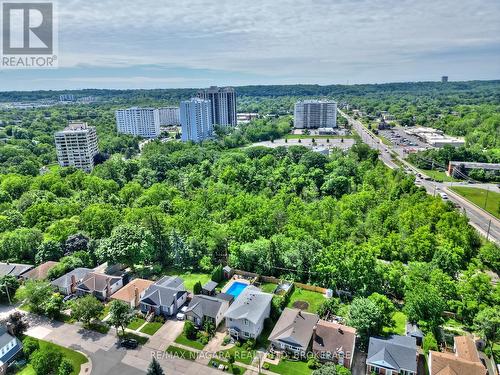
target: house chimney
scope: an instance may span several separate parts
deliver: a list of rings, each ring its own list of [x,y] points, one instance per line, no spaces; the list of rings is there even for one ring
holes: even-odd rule
[[[313,328],[313,332],[312,337],[313,342],[314,342],[316,338],[317,327],[316,323]]]
[[[344,333],[341,327],[339,327],[338,330],[339,333],[342,334]]]
[[[137,307],[139,304],[139,291],[137,287],[135,287],[134,290],[134,307]]]
[[[74,274],[71,275],[70,293],[71,294],[75,293],[76,287],[76,278]]]

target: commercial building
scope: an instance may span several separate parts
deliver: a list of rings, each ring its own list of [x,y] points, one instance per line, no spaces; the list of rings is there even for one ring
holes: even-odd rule
[[[448,76],[442,76],[441,78],[441,82],[443,83],[447,83],[448,81]]]
[[[142,108],[135,107],[131,108],[118,110],[115,112],[117,129],[118,133],[129,134],[146,138],[155,138],[159,136],[160,132],[160,118],[158,109],[150,108]]]
[[[447,145],[455,147],[461,147],[465,145],[465,142],[463,138],[456,137],[452,137],[444,134],[441,130],[436,129],[427,127],[413,127],[415,128],[410,128],[404,131],[408,134],[415,136],[424,142],[432,146],[437,148],[441,148]]]
[[[187,101],[182,101],[180,105],[180,117],[182,129],[182,141],[186,142],[187,141],[200,142],[212,137],[213,127],[211,105],[211,101],[198,98],[193,98]]]
[[[98,153],[98,141],[95,128],[82,122],[78,123],[74,122],[69,124],[64,130],[55,133],[55,142],[58,161],[60,166],[65,167],[72,166],[88,172],[92,171],[94,164],[94,158]]]
[[[240,124],[245,124],[251,121],[260,117],[258,113],[238,113],[237,116],[237,123]]]
[[[237,122],[236,103],[236,93],[233,87],[223,87],[211,86],[209,89],[200,90],[197,94],[198,98],[210,101],[211,107],[211,114],[212,124],[217,125],[225,125],[236,126]]]
[[[300,101],[295,104],[294,115],[294,127],[297,129],[307,129],[330,128],[336,127],[337,103],[332,101],[306,100],[304,101]]]
[[[158,109],[159,113],[159,120],[160,126],[166,126],[179,125],[180,123],[180,112],[179,107],[164,107]]]

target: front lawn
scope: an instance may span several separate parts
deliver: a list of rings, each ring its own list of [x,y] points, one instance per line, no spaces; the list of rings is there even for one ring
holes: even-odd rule
[[[134,334],[134,333],[129,332],[125,332],[125,335],[119,334],[119,337],[123,339],[133,339],[137,341],[140,345],[143,345],[147,343],[149,339],[146,337]]]
[[[134,317],[127,327],[127,328],[132,330],[136,330],[143,325],[146,321],[143,319],[138,317]]]
[[[271,371],[280,374],[287,374],[306,375],[310,375],[312,372],[312,370],[308,368],[307,362],[301,361],[293,361],[282,358],[278,365],[274,365],[270,364],[269,369]]]
[[[236,362],[244,363],[245,364],[249,365],[252,363],[253,359],[255,356],[255,351],[253,350],[249,351],[245,349],[241,346],[240,347],[234,346],[232,348],[218,352],[218,356],[222,358],[228,358],[230,354],[233,354]]]
[[[183,359],[190,360],[194,361],[197,357],[197,353],[181,348],[171,345],[166,350],[167,353],[175,357]]]
[[[300,301],[306,302],[308,305],[308,309],[304,310],[315,314],[326,299],[321,293],[306,290],[296,287],[293,293],[290,298],[290,300],[287,307],[293,308],[295,302]]]
[[[146,325],[139,331],[141,332],[149,335],[153,335],[162,327],[163,323],[157,322],[148,322],[150,323],[146,323]]]
[[[482,189],[470,187],[455,186],[450,188],[452,190],[478,206],[491,214],[496,217],[500,219],[500,193],[493,191],[489,191]]]
[[[75,375],[79,374],[81,365],[88,361],[86,357],[82,354],[67,348],[42,340],[37,339],[40,349],[49,348],[56,350],[62,353],[63,357],[70,361],[73,366],[73,371],[70,375]],[[29,363],[26,367],[17,374],[21,375],[36,375],[34,370]]]
[[[394,324],[393,327],[384,327],[383,330],[384,333],[389,334],[405,335],[406,333],[406,326],[407,316],[402,312],[398,311],[392,316],[392,320]]]
[[[203,349],[205,345],[200,342],[196,340],[190,340],[190,339],[186,337],[184,333],[182,333],[175,339],[175,343],[191,347],[195,349],[201,350]]]
[[[107,317],[108,313],[109,314],[110,309],[110,305],[109,303],[105,305],[104,308],[103,312],[101,313],[100,318],[102,320]]]
[[[217,368],[221,364],[228,367],[228,373],[239,375],[243,374],[246,370],[245,368],[238,366],[234,364],[232,366],[227,362],[217,359],[211,359],[208,365],[210,367]]]

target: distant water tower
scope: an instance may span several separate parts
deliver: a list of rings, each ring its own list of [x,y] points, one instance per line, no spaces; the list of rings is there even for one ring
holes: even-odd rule
[[[448,81],[448,76],[442,76],[441,78],[441,82],[443,83],[447,83]]]

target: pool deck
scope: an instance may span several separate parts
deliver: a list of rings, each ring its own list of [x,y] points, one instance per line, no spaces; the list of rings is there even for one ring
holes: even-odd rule
[[[221,291],[222,293],[226,293],[236,281],[242,284],[250,285],[250,283],[248,280],[241,278],[235,278],[233,277],[224,287]]]

